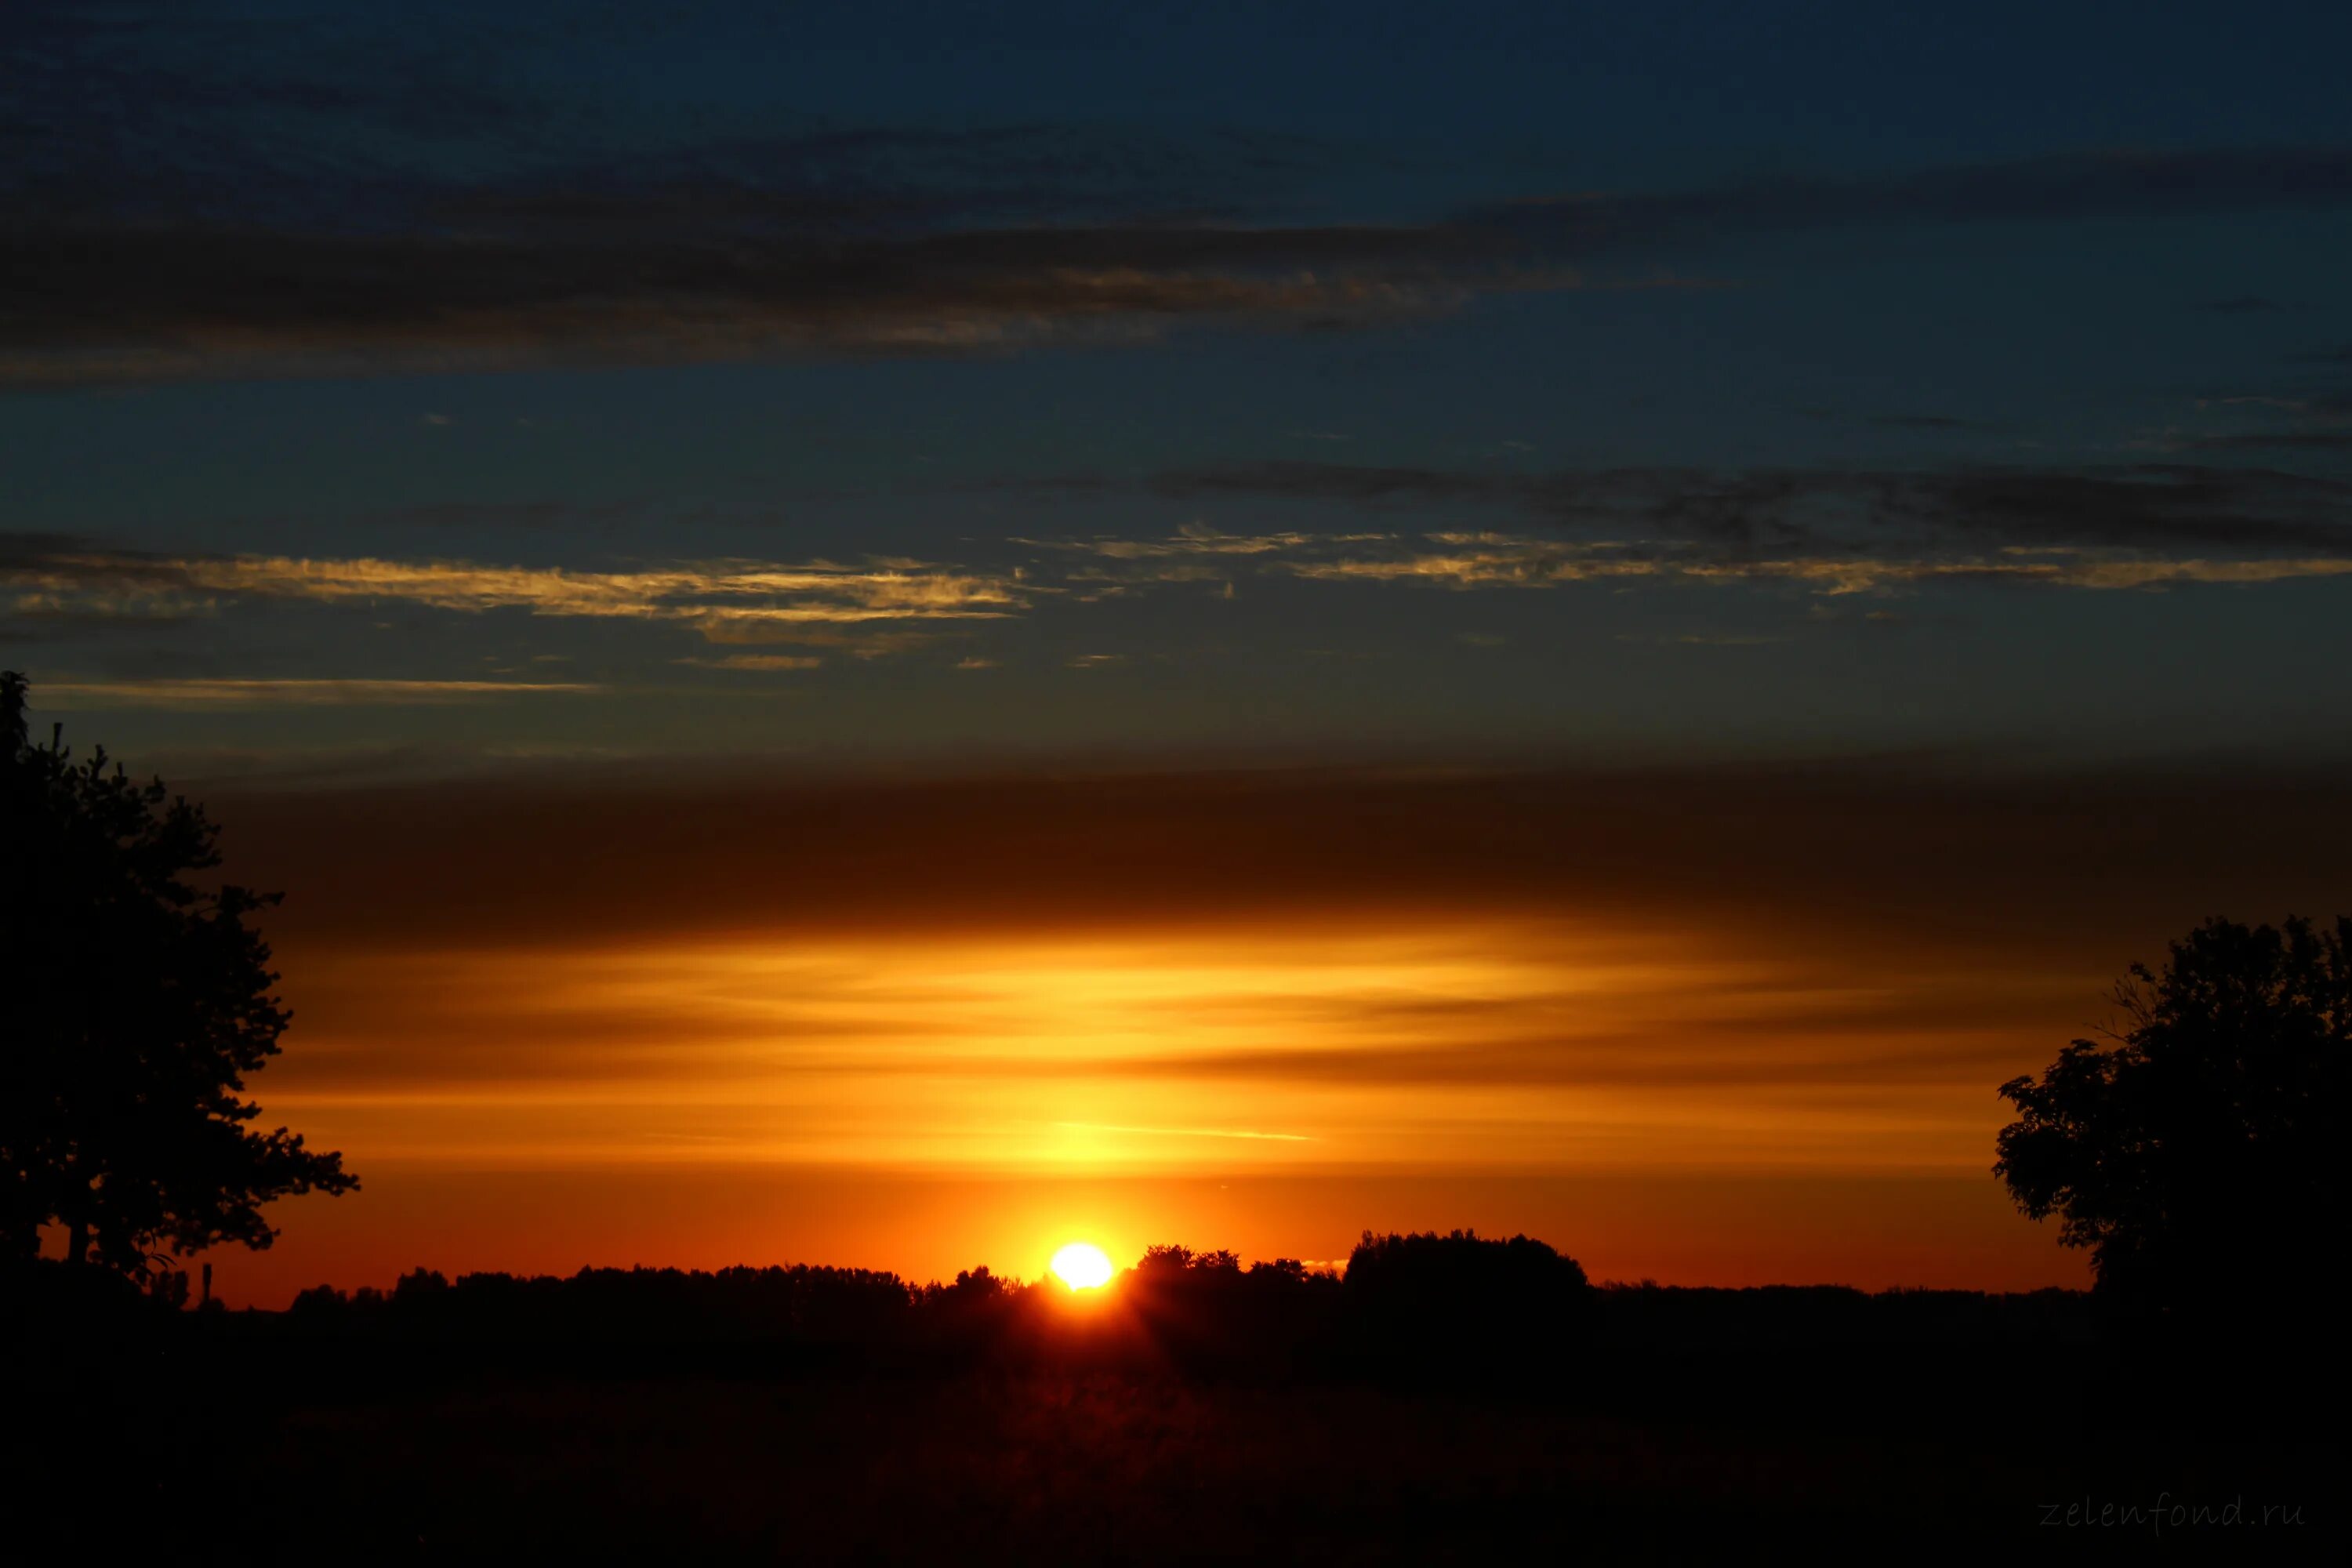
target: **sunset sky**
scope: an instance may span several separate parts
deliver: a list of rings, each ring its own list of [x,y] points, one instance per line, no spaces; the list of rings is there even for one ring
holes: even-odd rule
[[[296,1021],[257,1097],[362,1175],[360,1194],[283,1205],[276,1249],[212,1256],[229,1300],[278,1305],[307,1283],[386,1284],[399,1270],[798,1261],[1035,1275],[1073,1237],[1127,1259],[1155,1240],[1332,1260],[1367,1226],[1528,1230],[1608,1278],[2026,1288],[2088,1278],[1990,1179],[1997,1087],[2107,1020],[2114,978],[2200,918],[2352,910],[2352,14],[2333,6],[1072,6],[643,7],[199,4],[11,6],[0,44],[0,664],[31,676],[35,715],[208,800],[237,876],[289,895],[267,923]]]

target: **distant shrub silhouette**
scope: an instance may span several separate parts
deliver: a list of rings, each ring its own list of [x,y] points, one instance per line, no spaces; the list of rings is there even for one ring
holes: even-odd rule
[[[1507,1239],[1481,1238],[1474,1229],[1379,1236],[1367,1229],[1349,1259],[1346,1275],[1351,1293],[1368,1297],[1451,1296],[1466,1291],[1481,1297],[1505,1294],[1579,1296],[1590,1288],[1582,1267],[1544,1242],[1518,1235]]]
[[[1428,1370],[1475,1370],[1557,1358],[1577,1345],[1573,1331],[1588,1319],[1594,1294],[1582,1267],[1547,1244],[1523,1236],[1488,1239],[1468,1230],[1380,1236],[1367,1230],[1350,1255],[1346,1270],[1346,1294],[1352,1326],[1359,1338],[1389,1353],[1412,1356]]]
[[[2179,1321],[2315,1310],[2338,1262],[2313,1230],[2343,1215],[2352,1026],[2352,920],[2339,919],[2332,932],[2296,918],[2275,929],[2212,919],[2173,944],[2160,974],[2135,963],[2116,994],[2130,1026],[2107,1045],[2076,1039],[2038,1079],[2020,1076],[1999,1089],[2021,1115],[2000,1133],[1996,1172],[2028,1216],[2060,1215],[2063,1245],[2090,1248],[2099,1295],[2136,1313]]]
[[[135,783],[99,748],[79,765],[64,747],[29,742],[25,679],[0,673],[0,924],[10,1017],[0,1059],[0,1253],[21,1259],[35,1253],[45,1226],[63,1234],[65,1260],[133,1275],[154,1273],[163,1247],[181,1255],[228,1241],[266,1248],[274,1237],[261,1207],[281,1195],[355,1189],[337,1153],[311,1152],[288,1130],[253,1131],[259,1107],[240,1099],[247,1078],[275,1055],[289,1016],[273,995],[268,949],[248,921],[277,897],[203,879],[219,862],[216,826],[161,782]],[[183,1298],[185,1279],[163,1277],[152,1288]]]

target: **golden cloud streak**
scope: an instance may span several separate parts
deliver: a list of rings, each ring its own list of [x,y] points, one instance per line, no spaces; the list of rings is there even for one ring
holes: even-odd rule
[[[1943,559],[1801,558],[1723,562],[1607,553],[1623,546],[1585,546],[1494,538],[1484,548],[1402,557],[1288,563],[1286,570],[1304,578],[1346,582],[1421,582],[1460,590],[1496,587],[1542,587],[1629,579],[1697,582],[1790,582],[1827,595],[1887,592],[1939,581],[1990,581],[2096,590],[2151,589],[2198,584],[2250,585],[2352,574],[2352,558],[2325,556],[2227,560],[2101,556],[2073,551],[2049,551],[2059,559],[2020,559],[2017,554]],[[1443,543],[1470,536],[1436,536]]]
[[[1207,555],[1256,555],[1349,543],[1363,543],[1391,540],[1394,535],[1382,532],[1328,534],[1290,531],[1256,535],[1227,535],[1197,522],[1181,527],[1176,535],[1161,539],[1100,537],[1080,540],[1057,540],[1015,537],[1009,542],[1031,547],[1087,554],[1112,561],[1139,561]]]
[[[604,688],[588,683],[530,683],[478,680],[203,679],[199,678],[102,682],[44,682],[43,693],[92,706],[134,706],[145,708],[210,708],[282,705],[405,705],[436,704],[499,697],[593,693]]]
[[[1929,973],[1855,983],[1764,952],[1693,953],[1687,934],[1498,917],[1456,922],[1410,921],[1303,939],[1270,931],[1079,938],[1039,934],[882,940],[740,936],[599,947],[361,952],[314,965],[300,994],[313,1045],[272,1092],[355,1145],[395,1146],[437,1161],[644,1160],[646,1118],[713,1142],[656,1158],[837,1163],[908,1169],[1077,1170],[1410,1166],[1435,1159],[1479,1168],[1834,1164],[1958,1168],[1979,1161],[1987,1119],[1980,1085],[2010,1058],[2007,1010],[1942,1016],[1957,977]]]
[[[1305,1134],[1240,1129],[1141,1126],[1064,1121],[1053,1124],[1057,1127],[1084,1131],[1177,1137],[1200,1137],[1299,1142],[1318,1142],[1315,1138]]]
[[[178,605],[195,595],[341,604],[396,601],[463,613],[520,607],[538,616],[681,621],[694,626],[713,641],[776,639],[716,636],[711,627],[771,622],[823,626],[884,621],[1001,618],[1026,608],[1031,589],[1010,576],[907,562],[847,566],[824,562],[795,565],[738,560],[688,563],[631,572],[600,573],[449,561],[404,562],[369,557],[340,559],[248,556],[160,560],[91,553],[61,555],[8,574],[9,584],[49,609],[73,608],[115,614],[146,614],[157,601]]]
[[[2168,558],[2134,552],[2091,550],[2069,546],[2011,547],[1990,554],[1796,556],[1768,559],[1727,559],[1695,546],[1622,540],[1565,541],[1470,530],[1439,531],[1420,537],[1441,549],[1413,549],[1402,536],[1386,532],[1224,534],[1197,521],[1160,538],[1012,539],[1012,543],[1087,556],[1111,565],[1069,571],[1068,583],[1177,584],[1222,580],[1230,567],[1210,563],[1224,557],[1272,557],[1256,569],[1328,582],[1418,583],[1460,590],[1502,587],[1543,588],[1587,583],[1793,583],[1824,595],[1892,592],[1937,581],[1980,581],[2111,591],[2195,584],[2252,585],[2352,574],[2352,556]],[[1384,546],[1389,552],[1336,553],[1349,548]]]

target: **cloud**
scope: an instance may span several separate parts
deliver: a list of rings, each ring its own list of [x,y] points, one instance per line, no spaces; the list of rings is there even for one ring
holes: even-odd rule
[[[1010,576],[910,562],[844,565],[825,562],[794,564],[740,560],[683,563],[617,573],[498,565],[458,560],[400,561],[371,557],[164,556],[103,549],[47,535],[0,542],[0,586],[13,591],[25,613],[68,610],[88,615],[142,616],[161,605],[179,609],[220,601],[285,601],[347,605],[402,603],[460,613],[518,608],[537,616],[669,621],[690,625],[714,643],[851,637],[866,624],[995,619],[1019,614],[1036,590]]]
[[[1336,535],[1293,531],[1255,535],[1229,535],[1196,521],[1182,525],[1173,536],[1157,539],[1118,535],[1100,535],[1080,539],[1057,539],[1014,536],[1008,542],[1055,552],[1086,554],[1114,562],[1149,562],[1223,556],[1258,556],[1349,541],[1375,541],[1389,535],[1374,532]]]
[[[1305,1134],[1250,1130],[1178,1127],[1160,1127],[1065,1121],[1052,1123],[1055,1127],[1086,1131],[1161,1136],[1195,1137],[1300,1142],[1317,1142],[1317,1138]]]
[[[680,664],[712,668],[759,671],[795,671],[820,668],[824,661],[820,658],[808,656],[737,654],[715,658],[688,658],[674,661]]]
[[[509,697],[585,694],[604,690],[601,685],[583,683],[538,683],[457,679],[221,679],[190,678],[111,681],[43,681],[40,687],[44,699],[62,699],[68,706],[159,709],[201,709],[339,705],[433,705]]]
[[[1517,512],[1561,528],[1616,539],[1661,539],[1821,552],[1934,542],[1996,548],[2016,545],[2107,546],[2120,548],[2352,548],[2352,483],[2266,468],[2153,463],[2091,468],[1958,467],[1924,469],[1790,468],[1725,471],[1675,468],[1565,470],[1533,474],[1496,474],[1457,469],[1276,461],[1171,471],[1152,481],[1160,493],[1185,500],[1219,495],[1357,506],[1482,507]]]
[[[1830,595],[1894,591],[1946,581],[2116,591],[2198,584],[2249,585],[2352,573],[2352,483],[2261,468],[2147,463],[2087,468],[1978,467],[1875,470],[1836,468],[1732,471],[1656,468],[1507,474],[1456,469],[1276,461],[1172,471],[1148,481],[1162,496],[1190,502],[1210,497],[1414,518],[1436,511],[1506,513],[1543,525],[1542,532],[1463,524],[1429,531],[1285,528],[1228,534],[1194,521],[1171,535],[1014,541],[1095,562],[1068,579],[1143,584],[1226,579],[1242,569],[1329,582],[1414,583],[1460,589],[1604,584],[1783,583]]]
[[[675,237],[648,215],[640,237],[583,245],[553,235],[500,239],[83,232],[0,249],[0,288],[57,302],[37,317],[0,315],[0,382],[28,385],[280,375],[467,372],[522,365],[702,362],[842,354],[955,355],[1005,352],[1048,342],[1134,342],[1181,321],[1282,321],[1328,326],[1456,309],[1473,288],[1431,266],[1373,265],[1392,247],[1375,235],[1343,231],[1229,231],[1218,244],[1192,230],[1074,233],[1058,229],[823,245],[712,236]],[[1571,287],[1565,274],[1496,273],[1477,282],[1480,289]],[[307,286],[285,290],[260,281],[290,275]]]
[[[2295,450],[2300,451],[2352,451],[2352,429],[2293,428],[2252,431],[2188,438],[2173,444],[2176,449],[2197,451]]]
[[[2238,424],[2236,428],[2191,432],[2169,430],[2151,443],[2166,450],[2193,452],[2334,452],[2352,450],[2352,393],[2342,388],[2304,387],[2288,393],[2249,393],[2199,398],[2197,406],[2200,419],[2219,412],[2222,419]],[[2305,355],[2305,359],[2326,360],[2327,355]]]
[[[1849,177],[1791,177],[1685,193],[1580,195],[1492,205],[1470,218],[1586,247],[1680,237],[1789,232],[1872,225],[1952,224],[2173,216],[2340,205],[2352,198],[2352,149],[2327,145],[2051,153],[2003,161]]]
[[[1654,1035],[1615,1035],[1590,1040],[1555,1035],[1521,1039],[1471,1037],[1444,1047],[1244,1051],[1144,1059],[1116,1064],[1118,1073],[1139,1077],[1369,1086],[1494,1086],[1601,1089],[1789,1088],[1797,1086],[1969,1083],[1993,1077],[2016,1050],[2014,1037],[1985,1029],[1988,998],[1952,999],[1958,1005],[1945,1039],[1919,1039],[1916,1019],[1886,1019],[1881,1049],[1853,1046],[1802,1054],[1792,1040],[1693,1041],[1689,1037],[1710,1033],[1684,1024],[1672,1031],[1685,1037],[1671,1047]]]
[[[18,202],[0,253],[0,380],[25,385],[229,376],[465,370],[518,364],[725,360],[814,354],[993,353],[1051,342],[1134,342],[1188,321],[1326,329],[1450,310],[1488,292],[1678,284],[1664,260],[1749,237],[1824,228],[2223,214],[2352,204],[2352,150],[2311,147],[2061,155],[1859,178],[1793,178],[1683,192],[1572,195],[1487,204],[1415,222],[1306,222],[1170,203],[1164,188],[1105,195],[1081,152],[1092,132],[1032,129],[955,139],[884,131],[691,149],[635,166],[545,168],[465,184],[385,175],[356,203],[340,181],[236,211],[165,219],[131,196],[126,172],[85,169],[73,204]],[[986,177],[991,134],[1035,152],[1017,197]],[[873,159],[887,147],[943,165],[915,190]],[[1229,148],[1201,153],[1197,169],[1226,171],[1249,162]]]
[[[270,922],[319,1053],[305,1082],[427,1089],[550,1078],[600,1081],[627,1099],[648,1079],[739,1074],[765,1085],[869,1076],[971,1084],[1083,1075],[1073,1113],[1118,1127],[1326,1131],[1265,1101],[1239,1120],[1228,1097],[1247,1084],[1735,1088],[1969,1083],[1973,1096],[2088,1026],[2119,966],[2209,912],[2265,919],[2333,897],[2352,869],[2346,774],[2258,765],[2012,771],[1969,758],[1844,758],[1810,764],[1579,769],[1339,768],[1165,773],[1038,772],[971,778],[825,778],[564,762],[539,777],[212,795],[242,879],[296,893]],[[1147,1097],[1184,1078],[1217,1088],[1181,1105]],[[1034,1087],[1007,1082],[1002,1103],[1034,1102]],[[1098,1091],[1133,1079],[1123,1103]]]
[[[1573,584],[1649,580],[1694,584],[1788,583],[1827,595],[1886,592],[1952,581],[2108,590],[2158,588],[2195,584],[2246,585],[2352,574],[2352,556],[2229,560],[2156,559],[2065,552],[2040,560],[2014,554],[1923,560],[1878,557],[1804,557],[1730,561],[1687,555],[1677,557],[1639,553],[1622,547],[1588,547],[1541,540],[1491,536],[1475,548],[1292,563],[1288,569],[1303,578],[1344,582],[1416,582],[1459,590],[1504,587],[1541,588]]]
[[[1876,930],[1883,921],[1958,952],[2003,929],[2099,949],[2106,940],[2069,927],[2089,886],[2119,914],[2175,928],[2212,910],[2316,907],[2352,877],[2351,789],[2339,763],[2300,772],[2256,759],[2065,771],[1995,767],[1980,757],[1839,757],[1814,763],[1626,768],[1315,768],[1142,773],[1055,769],[965,778],[811,777],[717,764],[688,772],[566,761],[536,773],[433,784],[278,789],[259,784],[208,790],[223,818],[240,826],[238,874],[257,885],[348,889],[287,907],[290,929],[373,943],[430,929],[450,940],[565,945],[597,932],[622,942],[655,930],[861,931],[1285,925],[1311,905],[1340,922],[1354,910],[1644,910],[1704,923],[1723,909]],[[824,888],[823,900],[777,900],[776,888]],[[550,846],[599,844],[597,858],[553,856]],[[597,895],[616,883],[643,889],[623,906]],[[1950,875],[1921,879],[1922,855]],[[2102,974],[2128,954],[2105,952]]]
[[[904,621],[885,624],[866,623],[851,626],[733,616],[723,612],[695,617],[691,626],[708,643],[724,646],[795,646],[836,650],[860,659],[880,658],[925,647],[944,637],[961,635],[961,622],[930,620],[919,624],[931,629],[913,629]]]

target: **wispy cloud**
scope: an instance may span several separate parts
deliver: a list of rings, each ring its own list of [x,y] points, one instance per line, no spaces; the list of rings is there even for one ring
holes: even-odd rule
[[[1184,524],[1172,535],[1160,539],[1110,534],[1061,539],[1013,536],[1011,543],[1060,552],[1088,555],[1113,562],[1151,562],[1221,556],[1258,556],[1352,541],[1376,541],[1389,536],[1381,532],[1338,534],[1294,531],[1249,535],[1231,535],[1197,521]]]
[[[1144,1126],[1065,1121],[1052,1123],[1055,1127],[1073,1130],[1159,1136],[1197,1137],[1294,1142],[1310,1142],[1318,1141],[1309,1135],[1242,1129]]]
[[[2121,591],[2200,584],[2252,585],[2352,573],[2352,482],[2263,468],[2151,463],[2089,468],[1802,468],[1726,472],[1679,468],[1567,470],[1530,473],[1279,461],[1170,472],[1147,482],[1159,494],[1186,500],[1231,497],[1286,503],[1349,520],[1407,521],[1433,513],[1504,514],[1540,525],[1540,531],[1461,524],[1429,531],[1339,525],[1227,534],[1197,521],[1164,536],[1017,539],[1013,543],[1088,561],[1065,574],[1073,584],[1221,582],[1248,573],[1357,584],[1417,584],[1461,590],[1595,584],[1789,584],[1823,595],[1891,592],[1945,582]]]
[[[515,1147],[517,1096],[533,1107],[520,1145],[551,1159],[541,1138],[635,1139],[656,1101],[760,1158],[894,1159],[971,1167],[1071,1159],[1227,1162],[1573,1156],[1560,1128],[1605,1124],[1631,1157],[1713,1159],[1760,1124],[1802,1122],[1822,1157],[1922,1158],[1981,1172],[1988,1088],[2100,1017],[2103,976],[2168,930],[2174,908],[2281,909],[2345,873],[2347,779],[2246,767],[2050,773],[1846,757],[1830,764],[1565,772],[1416,769],[801,781],[563,763],[564,790],[518,774],[420,794],[413,787],[216,798],[248,852],[305,892],[276,921],[310,1042],[280,1089],[383,1131],[431,1125],[467,1148]]]
[[[1806,468],[1719,470],[1686,468],[1603,468],[1503,474],[1470,469],[1276,461],[1171,471],[1151,481],[1157,491],[1182,500],[1225,495],[1369,508],[1475,507],[1517,512],[1590,537],[1707,541],[1760,548],[1851,551],[1862,542],[1936,540],[1995,547],[2020,544],[2111,545],[2127,548],[2352,546],[2352,482],[2269,468],[2171,462],[2078,467],[1962,466],[1929,468]]]
[[[823,658],[813,656],[736,654],[714,658],[691,658],[679,659],[677,663],[702,668],[769,672],[806,670],[822,667]]]
[[[1886,592],[1942,582],[1969,581],[2101,590],[2146,589],[2196,584],[2248,585],[2352,574],[2352,556],[2220,560],[2098,556],[2072,552],[1909,560],[1882,557],[1792,558],[1728,561],[1639,552],[1633,546],[1576,546],[1557,542],[1490,536],[1472,548],[1291,563],[1288,570],[1304,578],[1348,582],[1416,582],[1459,590],[1504,587],[1539,588],[1595,582],[1788,583],[1827,595]]]
[[[2252,294],[2241,294],[2198,300],[2189,309],[2207,313],[2237,316],[2273,314],[2288,310],[2292,308],[2270,297]]]
[[[1319,542],[1322,536],[1297,531],[1261,536],[1229,536],[1189,525],[1171,538],[1154,539],[1108,535],[1058,540],[1013,536],[1012,543],[1058,552],[1087,554],[1116,561],[1139,561],[1213,555],[1258,555]]]
[[[76,204],[26,212],[0,247],[0,293],[40,307],[0,313],[0,381],[33,384],[257,375],[447,371],[529,363],[734,360],[796,355],[994,353],[1052,342],[1145,342],[1184,321],[1329,329],[1451,310],[1485,293],[1683,284],[1666,262],[1747,237],[1878,226],[2178,216],[2352,204],[2352,152],[2322,146],[2061,155],[1869,176],[1792,178],[1684,191],[1538,195],[1404,222],[1282,222],[1232,209],[1104,199],[1066,158],[1034,162],[1034,190],[1014,201],[983,177],[985,133],[929,142],[927,155],[961,162],[928,190],[871,166],[888,132],[686,153],[625,176],[564,168],[468,184],[414,177],[373,182],[364,211],[340,215],[352,181],[292,188],[223,221],[160,223],[132,197],[151,194],[155,176],[104,166],[75,170]]]
[[[433,705],[501,698],[595,693],[605,688],[593,683],[541,683],[456,679],[189,679],[43,681],[44,698],[61,700],[69,706],[207,709],[283,706],[359,705]]]
[[[2268,393],[2245,393],[2200,398],[2197,403],[2198,417],[2190,428],[2169,428],[2146,444],[2158,449],[2176,452],[2330,453],[2352,450],[2352,392],[2340,387],[2307,386]],[[2307,361],[2352,363],[2352,348],[2334,353],[2299,356]]]
[[[684,622],[715,642],[788,641],[796,628],[842,628],[875,623],[997,619],[1026,609],[1033,589],[1013,576],[907,562],[848,566],[824,562],[793,564],[739,560],[684,563],[619,573],[489,564],[460,560],[400,561],[369,557],[310,559],[276,556],[163,557],[82,547],[52,539],[0,551],[0,583],[15,592],[19,612],[152,615],[161,606],[179,612],[219,599],[352,604],[404,603],[458,613],[519,608],[538,616]]]

